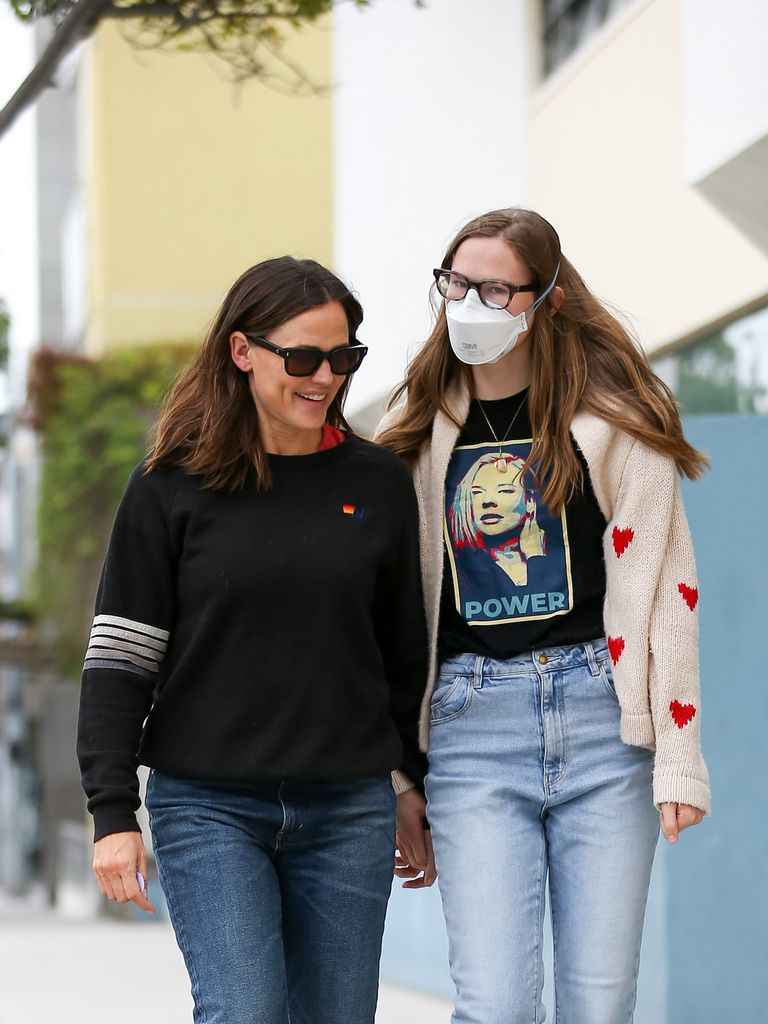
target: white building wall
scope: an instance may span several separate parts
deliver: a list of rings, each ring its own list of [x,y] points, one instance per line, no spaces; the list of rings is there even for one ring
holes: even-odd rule
[[[768,257],[690,183],[686,155],[687,125],[691,116],[691,103],[686,97],[683,57],[685,41],[682,0],[637,0],[616,16],[531,96],[525,202],[550,219],[560,233],[564,250],[601,298],[608,300],[630,315],[642,340],[651,351],[684,338],[756,304],[768,295]],[[714,89],[724,85],[747,105],[754,102],[746,84],[753,81],[753,67],[744,68],[737,52],[710,69]],[[724,1],[718,24],[723,37],[731,30],[733,20]],[[710,129],[717,132],[724,113]]]
[[[686,169],[690,181],[700,180],[739,153],[768,135],[768,61],[765,54],[768,41],[768,4],[763,0],[683,0],[682,9],[684,40],[683,63],[685,106]],[[764,182],[765,198],[768,203],[768,183]]]
[[[369,354],[355,380],[347,408],[352,412],[378,398],[400,380],[409,354],[427,335],[431,324],[428,296],[432,272],[454,232],[472,216],[497,207],[519,204],[522,197],[523,136],[527,83],[526,0],[433,0],[423,9],[410,0],[388,0],[360,12],[350,4],[339,5],[334,16],[335,267],[358,290],[367,316],[359,337],[371,346]]]
[[[768,4],[760,0],[683,0],[685,114],[686,118],[686,161],[689,178],[704,196],[768,257],[768,63],[765,58],[765,46],[768,39]]]

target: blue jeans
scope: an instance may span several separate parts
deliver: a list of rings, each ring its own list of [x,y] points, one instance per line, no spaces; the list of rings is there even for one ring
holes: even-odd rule
[[[386,908],[392,882],[396,799],[388,776],[347,782],[258,780],[241,784],[187,781],[152,772],[146,798],[160,880],[191,980],[195,1024],[358,1024],[372,1024],[377,1000],[379,961]]]
[[[625,745],[619,737],[619,710],[604,639],[588,644],[539,650],[504,661],[464,654],[443,663],[431,705],[430,766],[426,784],[441,895],[448,930],[451,973],[457,990],[453,1024],[539,1024],[544,1021],[542,941],[545,886],[548,878],[554,945],[555,1021],[559,1024],[627,1024],[633,1017],[643,921],[659,821],[652,799],[653,754],[647,750]]]

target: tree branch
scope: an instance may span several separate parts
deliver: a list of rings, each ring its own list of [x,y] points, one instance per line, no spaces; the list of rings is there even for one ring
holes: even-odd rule
[[[79,0],[76,4],[58,25],[52,37],[33,69],[8,102],[0,111],[0,137],[7,131],[22,112],[35,101],[44,89],[54,84],[53,78],[62,60],[78,43],[89,35],[110,5],[111,0]]]
[[[219,3],[215,0],[203,0],[193,5],[187,5],[184,11],[177,0],[140,0],[140,2],[122,6],[110,1],[102,17],[112,20],[145,20],[168,19],[181,27],[193,28],[200,24],[212,21],[259,21],[270,22],[307,20],[308,16],[299,9],[279,10],[249,10],[230,4]]]
[[[198,50],[212,53],[233,66],[236,82],[251,77],[271,78],[258,53],[260,47],[266,48],[292,73],[295,80],[314,91],[303,73],[278,51],[282,38],[274,22],[296,26],[314,21],[333,7],[334,2],[351,2],[360,8],[367,7],[373,0],[73,0],[29,0],[28,21],[52,10],[58,11],[59,19],[54,34],[33,69],[0,113],[0,138],[6,132],[22,112],[35,101],[44,89],[55,84],[53,78],[63,58],[81,41],[89,36],[101,20],[109,19],[136,26],[136,38],[128,40],[141,49],[164,47],[176,43],[179,49]],[[423,0],[414,0],[415,6],[421,6]],[[151,42],[143,41],[146,34]],[[241,40],[239,53],[236,45]]]

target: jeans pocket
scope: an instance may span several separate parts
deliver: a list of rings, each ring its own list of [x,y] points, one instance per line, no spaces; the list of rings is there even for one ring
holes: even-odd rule
[[[455,719],[465,712],[471,701],[473,691],[472,678],[465,675],[460,675],[444,680],[438,680],[438,684],[432,696],[430,708],[430,717],[431,725],[437,725]]]
[[[608,694],[618,703],[618,698],[615,687],[610,661],[606,659],[598,661],[598,665],[600,673],[601,680]]]

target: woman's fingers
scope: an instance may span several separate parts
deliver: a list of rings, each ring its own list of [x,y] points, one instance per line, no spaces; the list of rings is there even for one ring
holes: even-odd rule
[[[678,841],[679,832],[687,828],[700,823],[704,816],[700,809],[686,804],[679,804],[670,802],[661,804],[660,813],[660,827],[667,841],[673,844]]]
[[[681,831],[686,828],[699,824],[703,818],[703,812],[699,809],[690,805],[678,804],[677,819],[679,831]]]
[[[106,874],[97,874],[97,881],[100,892],[108,899],[113,901],[116,899],[113,887],[109,878]]]
[[[420,873],[419,876],[410,880],[403,882],[402,887],[404,889],[416,889],[428,887],[428,883],[427,883],[424,875]]]
[[[99,840],[94,847],[93,868],[100,892],[109,900],[121,903],[133,902],[142,909],[150,913],[155,913],[154,908],[146,896],[146,853],[141,835],[138,831],[111,834]]]
[[[398,847],[411,865],[419,865],[423,870],[427,865],[427,849],[424,837],[424,818],[426,811],[426,802],[423,796],[415,790],[410,790],[398,796],[397,823],[397,835]]]
[[[431,833],[422,827],[422,839],[424,847],[423,863],[421,857],[407,852],[408,844],[404,843],[398,832],[398,849],[396,853],[394,873],[396,877],[407,880],[403,883],[403,888],[416,888],[431,887],[436,879],[436,871],[431,837]]]
[[[398,831],[396,834],[396,847],[403,864],[416,868],[420,870],[422,865],[411,843]]]
[[[423,796],[414,789],[398,796],[397,833],[396,840],[398,853],[395,863],[395,876],[405,879],[402,888],[420,888],[432,886],[436,876],[431,834],[426,824],[426,802]]]
[[[394,875],[399,878],[406,879],[411,879],[416,877],[421,874],[421,869],[407,865],[395,866]]]
[[[660,810],[660,824],[661,830],[666,840],[673,844],[677,842],[679,829],[677,823],[677,804],[673,803],[662,803]]]
[[[425,841],[427,849],[427,864],[424,870],[424,884],[428,887],[434,885],[437,875],[432,840],[430,831],[425,830]]]
[[[148,899],[146,877],[146,865],[144,864],[140,870],[136,872],[133,880],[133,884],[125,888],[130,900],[141,909],[149,913],[155,914],[155,908]]]

